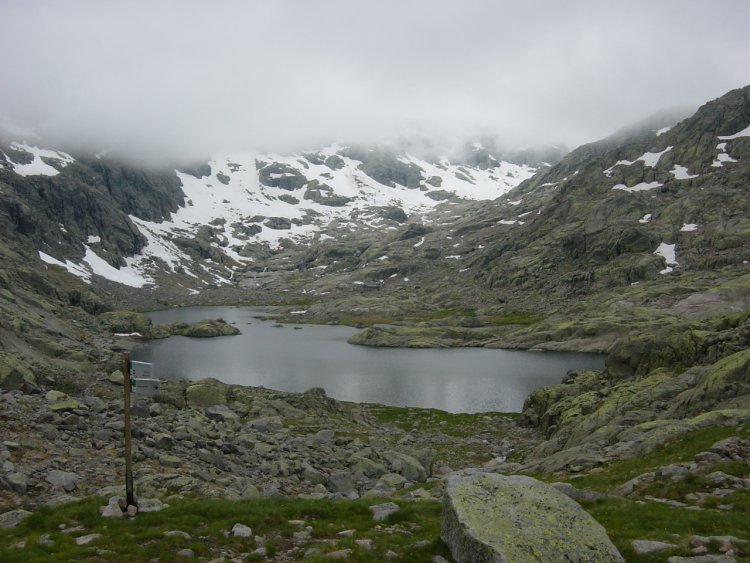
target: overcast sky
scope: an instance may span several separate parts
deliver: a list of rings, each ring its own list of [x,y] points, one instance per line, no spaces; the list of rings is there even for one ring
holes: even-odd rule
[[[0,0],[0,125],[37,128],[64,141],[123,151],[135,157],[195,157],[238,149],[292,149],[336,140],[361,141],[389,139],[409,128],[451,137],[485,133],[519,144],[563,141],[571,146],[602,137],[661,108],[699,104],[750,82],[750,0],[517,0],[372,0],[166,1]]]

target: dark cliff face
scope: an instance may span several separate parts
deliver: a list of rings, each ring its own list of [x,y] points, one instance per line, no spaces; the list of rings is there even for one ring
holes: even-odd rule
[[[161,221],[185,202],[181,184],[173,171],[157,172],[140,170],[125,164],[90,158],[83,156],[63,167],[59,161],[41,158],[60,172],[56,176],[34,175],[24,176],[14,173],[7,159],[0,163],[0,223],[5,237],[28,244],[31,248],[44,251],[54,249],[54,255],[62,259],[78,260],[84,252],[81,242],[93,237],[98,238],[97,247],[113,266],[122,265],[125,257],[139,252],[147,241],[129,219],[129,215],[151,221]],[[20,163],[34,156],[6,144],[0,148],[15,163]]]

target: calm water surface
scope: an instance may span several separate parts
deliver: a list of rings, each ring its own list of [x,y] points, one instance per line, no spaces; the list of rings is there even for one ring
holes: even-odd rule
[[[434,408],[454,412],[520,412],[524,400],[531,391],[539,387],[559,383],[569,369],[601,369],[605,365],[602,355],[570,353],[511,351],[476,348],[450,349],[409,349],[373,348],[349,345],[346,340],[358,330],[349,327],[318,325],[288,325],[273,327],[274,323],[254,318],[264,313],[258,309],[233,307],[199,307],[167,310],[148,314],[157,323],[222,318],[242,330],[242,335],[207,339],[176,337],[151,342],[133,352],[132,359],[154,363],[155,376],[161,378],[184,377],[195,380],[211,376],[226,383],[259,386],[286,391],[301,392],[313,387],[323,387],[329,396],[341,400]]]

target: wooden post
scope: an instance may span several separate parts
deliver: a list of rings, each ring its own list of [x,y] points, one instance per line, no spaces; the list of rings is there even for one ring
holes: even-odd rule
[[[132,505],[136,506],[134,494],[132,468],[131,437],[131,368],[130,355],[127,351],[123,357],[124,387],[124,426],[125,448],[125,472],[126,494],[126,506]]]

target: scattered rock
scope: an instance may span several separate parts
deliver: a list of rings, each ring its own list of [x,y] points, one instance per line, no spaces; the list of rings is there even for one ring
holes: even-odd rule
[[[47,482],[54,486],[63,488],[67,492],[71,492],[76,489],[76,485],[80,477],[78,474],[59,470],[53,470],[48,472],[46,479]]]
[[[233,536],[243,538],[248,538],[253,537],[251,528],[245,525],[240,523],[236,523],[232,528],[231,532]]]
[[[639,555],[647,555],[678,548],[678,546],[674,544],[665,542],[646,540],[633,540],[631,544],[635,552]]]
[[[352,474],[348,472],[336,472],[331,475],[328,480],[327,485],[328,490],[332,492],[347,493],[354,489],[354,480]]]
[[[8,488],[19,494],[25,494],[27,489],[28,483],[28,479],[26,475],[22,473],[18,472],[14,472],[6,475],[3,479]]]
[[[314,440],[319,443],[324,444],[330,444],[332,441],[335,435],[334,431],[329,429],[323,429],[316,433]]]
[[[263,432],[269,432],[279,430],[283,428],[283,422],[279,416],[274,416],[268,417],[259,418],[249,422],[248,426],[253,429]]]
[[[213,405],[206,408],[205,411],[206,417],[211,420],[215,420],[223,422],[230,420],[236,420],[240,417],[231,409],[225,405]]]
[[[16,526],[24,519],[31,515],[32,513],[28,511],[21,509],[16,509],[0,514],[0,528],[12,528]]]
[[[377,505],[373,505],[369,507],[373,514],[373,521],[382,521],[386,519],[389,515],[394,513],[400,510],[400,508],[397,504],[392,502]]]
[[[190,534],[180,530],[174,530],[172,531],[165,531],[164,534],[165,537],[179,537],[184,539],[187,540],[191,539],[191,538]]]
[[[124,514],[122,509],[120,506],[119,497],[115,496],[110,498],[107,505],[100,507],[100,512],[102,517],[119,519],[124,518]]]
[[[109,375],[107,379],[111,383],[116,385],[123,386],[124,384],[124,375],[121,370],[116,370]]]
[[[96,533],[90,534],[78,537],[75,540],[76,545],[80,546],[87,545],[92,542],[100,538],[102,534]]]

